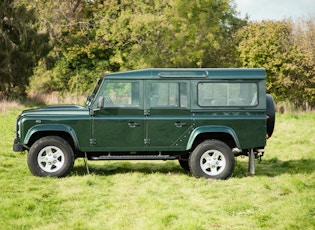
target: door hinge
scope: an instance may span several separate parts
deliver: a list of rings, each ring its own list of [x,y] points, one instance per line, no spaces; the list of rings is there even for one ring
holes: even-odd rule
[[[145,146],[146,145],[150,145],[151,141],[149,138],[145,138],[144,141]]]
[[[96,139],[90,139],[90,145],[96,145]]]

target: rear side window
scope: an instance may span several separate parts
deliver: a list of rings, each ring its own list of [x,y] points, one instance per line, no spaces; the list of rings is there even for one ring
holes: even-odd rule
[[[185,82],[155,82],[150,84],[150,91],[149,95],[150,99],[149,103],[151,108],[157,107],[176,108],[174,107],[180,108],[184,108],[188,107],[188,96],[187,83]]]
[[[256,106],[258,103],[257,97],[258,95],[258,88],[256,83],[240,83],[206,82],[200,82],[197,87],[198,87],[198,105],[202,107],[229,107],[238,106],[236,107],[245,106]]]

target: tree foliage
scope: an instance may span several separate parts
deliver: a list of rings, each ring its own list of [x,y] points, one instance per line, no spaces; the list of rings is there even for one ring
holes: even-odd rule
[[[289,99],[298,106],[315,107],[315,24],[314,19],[295,22],[289,20],[252,22],[239,18],[233,0],[203,0],[193,1],[171,0],[144,0],[140,1],[130,0],[47,0],[43,1],[27,0],[3,0],[0,5],[0,92],[2,96],[24,95],[30,79],[30,91],[47,93],[54,91],[84,94],[92,88],[96,79],[101,73],[116,71],[155,67],[264,67],[267,72],[267,90],[274,95],[277,101]]]
[[[267,91],[273,94],[278,101],[283,101],[287,99],[293,102],[298,106],[301,106],[305,103],[314,105],[314,86],[315,74],[314,48],[309,44],[314,44],[315,40],[308,34],[313,34],[314,27],[308,27],[304,25],[297,27],[288,19],[283,21],[266,21],[251,23],[245,28],[239,32],[240,40],[239,48],[241,64],[245,67],[262,67],[266,69],[267,73]]]
[[[306,109],[311,108],[315,106],[315,31],[315,20],[303,20],[294,25],[294,29],[293,33],[294,43],[297,44],[300,55],[296,60],[297,65],[295,67],[298,75],[292,77],[292,81],[298,82],[290,88],[293,90],[294,94],[301,97],[296,97],[294,101],[299,105],[304,104]],[[290,75],[290,72],[287,74]]]
[[[80,92],[84,92],[91,87],[91,83],[101,72],[153,67],[227,67],[236,63],[237,57],[235,42],[232,35],[246,22],[236,17],[236,12],[230,0],[205,0],[185,2],[177,0],[159,0],[135,1],[131,0],[121,1],[114,0],[102,1],[78,1],[55,1],[37,2],[35,7],[42,22],[44,22],[52,35],[51,41],[54,49],[42,64],[41,68],[37,69],[37,75],[44,76],[49,83],[42,87],[44,91],[69,89],[73,91],[78,84]],[[47,64],[50,60],[54,62],[50,70]],[[58,12],[59,15],[47,13],[52,11]],[[50,10],[42,12],[42,8]]]
[[[156,0],[154,1],[144,1],[139,4],[132,1],[125,1],[123,5],[117,5],[115,10],[111,7],[105,10],[104,18],[100,21],[100,25],[97,31],[98,38],[102,38],[104,42],[108,42],[114,51],[113,60],[117,62],[120,67],[124,69],[129,69],[145,67],[218,67],[230,66],[234,63],[237,56],[234,42],[231,38],[233,37],[233,33],[243,25],[243,21],[235,17],[236,12],[229,1],[210,1],[206,0],[196,1],[181,1],[177,0],[169,1],[164,1]]]
[[[16,4],[16,2],[12,0],[5,0],[0,2],[0,82],[0,96],[6,98],[10,97],[11,98],[25,93],[25,89],[28,82],[29,78],[33,73],[32,69],[37,64],[37,60],[47,51],[47,38],[46,34],[41,34],[36,31],[36,18],[33,11],[28,9],[23,5]]]

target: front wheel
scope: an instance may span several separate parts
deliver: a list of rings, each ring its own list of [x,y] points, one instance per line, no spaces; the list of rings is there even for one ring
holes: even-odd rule
[[[74,154],[72,149],[68,142],[61,138],[56,136],[47,136],[49,137],[44,137],[36,141],[29,150],[27,162],[30,170],[35,176],[44,177],[50,176],[53,177],[64,177],[68,175],[71,171],[73,167],[74,163]]]
[[[202,177],[212,179],[226,179],[230,177],[233,173],[235,165],[235,161],[234,156],[230,148],[224,142],[217,140],[206,140],[197,146],[191,154],[189,158],[189,164],[190,170],[193,175],[198,178]]]

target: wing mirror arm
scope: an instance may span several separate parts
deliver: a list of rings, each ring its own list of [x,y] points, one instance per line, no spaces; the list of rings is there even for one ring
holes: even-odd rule
[[[93,116],[94,116],[95,112],[101,110],[103,107],[104,109],[105,99],[103,96],[100,96],[98,99],[97,104],[97,108],[93,109],[94,108],[90,108],[90,115]]]
[[[105,100],[106,99],[102,96],[100,96],[98,100],[97,107],[97,109],[101,109],[104,108]]]

